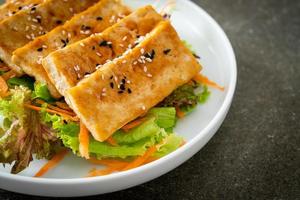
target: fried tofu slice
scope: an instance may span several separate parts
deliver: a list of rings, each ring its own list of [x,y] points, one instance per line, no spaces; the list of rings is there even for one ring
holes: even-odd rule
[[[37,38],[23,47],[16,50],[13,54],[12,60],[15,65],[20,66],[25,73],[36,78],[36,80],[47,85],[53,97],[59,98],[61,96],[52,83],[49,78],[41,63],[42,59],[51,53],[68,45],[74,43],[87,37],[92,34],[101,32],[115,23],[120,19],[130,14],[130,9],[122,4],[120,0],[100,0],[98,3],[77,15],[63,25],[55,28],[52,31],[45,35]]]
[[[13,64],[11,59],[13,51],[23,46],[37,37],[45,34],[57,26],[63,23],[67,20],[71,18],[74,14],[78,13],[86,9],[98,1],[99,0],[45,0],[44,2],[27,10],[20,11],[14,15],[6,19],[0,23],[0,58],[4,61],[10,66],[18,73],[22,74],[22,70],[17,66]]]
[[[64,95],[66,90],[74,86],[82,79],[92,73],[98,68],[109,60],[113,59],[123,54],[129,47],[133,47],[137,42],[139,37],[141,38],[151,31],[158,24],[163,20],[162,16],[157,13],[150,5],[137,10],[100,34],[93,35],[88,38],[52,53],[43,60],[43,65],[53,83],[54,83],[59,92]]]
[[[168,20],[160,23],[157,28],[138,45],[133,49],[126,52],[123,56],[116,59],[112,62],[106,64],[95,72],[89,77],[84,79],[76,86],[70,89],[66,92],[68,100],[77,115],[87,127],[95,139],[102,142],[111,136],[116,131],[131,121],[144,114],[172,93],[175,89],[191,80],[202,68],[190,51],[184,45]]]
[[[8,1],[2,5],[0,7],[0,22],[5,19],[11,16],[12,16],[22,10],[24,10],[31,9],[32,7],[37,5],[43,2],[43,0],[15,0],[13,1]]]

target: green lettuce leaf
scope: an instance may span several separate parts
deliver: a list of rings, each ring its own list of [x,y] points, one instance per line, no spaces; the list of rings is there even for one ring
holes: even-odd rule
[[[51,95],[48,89],[47,85],[39,83],[36,82],[34,85],[34,90],[32,96],[33,99],[37,99],[35,98],[41,99],[47,102],[52,102],[56,100],[51,96]]]
[[[139,126],[135,128],[134,128],[127,133],[124,133],[124,132],[120,130],[116,132],[113,136],[117,143],[122,145],[123,144],[131,144],[136,142],[142,139],[149,137],[151,137],[159,133],[160,132],[160,128],[155,122],[155,118],[150,118]]]
[[[7,85],[8,84],[10,88],[12,88],[16,86],[23,86],[29,88],[30,90],[34,90],[34,81],[36,81],[32,78],[28,76],[24,76],[22,77],[15,77],[11,78],[7,81]]]
[[[176,124],[176,111],[174,107],[155,107],[157,108],[153,108],[148,112],[147,116],[151,116],[155,117],[156,122],[159,127],[166,129],[174,128]]]
[[[156,153],[155,151],[154,157],[155,157],[159,158],[164,156],[174,151],[180,147],[180,146],[183,142],[184,141],[183,138],[174,134],[170,134],[163,140],[163,144],[158,147],[158,151]]]

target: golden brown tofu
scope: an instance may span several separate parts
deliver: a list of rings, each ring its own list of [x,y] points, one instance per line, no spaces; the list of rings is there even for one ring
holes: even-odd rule
[[[52,53],[43,60],[43,65],[51,79],[60,93],[64,95],[64,92],[68,89],[74,86],[85,76],[87,76],[93,72],[108,60],[113,59],[123,54],[128,47],[133,47],[138,38],[143,36],[150,32],[163,18],[149,5],[134,12],[100,34],[97,34],[67,47]]]
[[[35,6],[44,1],[42,0],[16,0],[12,1],[8,1],[4,4],[0,6],[0,22],[6,18],[11,16],[22,10],[25,10],[30,9],[34,6]]]
[[[37,37],[45,34],[51,30],[55,27],[63,23],[67,20],[71,18],[74,14],[78,13],[86,9],[98,1],[99,0],[67,0],[69,1],[61,0],[45,0],[44,2],[27,10],[20,11],[14,15],[4,20],[0,24],[0,58],[4,61],[16,71],[22,74],[22,70],[17,66],[13,64],[11,59],[13,51],[23,46]]]
[[[102,0],[85,11],[78,14],[61,26],[57,27],[47,34],[37,38],[23,47],[16,50],[13,54],[12,60],[15,65],[20,66],[25,73],[35,77],[39,82],[46,83],[52,95],[57,98],[61,96],[52,83],[49,78],[41,63],[42,59],[51,53],[68,45],[83,39],[91,35],[92,34],[101,32],[115,23],[120,19],[130,14],[129,8],[123,5],[120,0]]]
[[[190,51],[186,48],[169,21],[159,23],[161,24],[153,31],[138,45],[133,49],[126,52],[123,56],[118,58],[111,62],[106,64],[95,72],[89,77],[84,79],[76,86],[70,89],[66,93],[66,97],[79,118],[83,121],[96,140],[100,141],[104,141],[116,131],[131,121],[144,114],[151,108],[155,106],[174,91],[178,87],[190,81],[199,71],[201,67]]]

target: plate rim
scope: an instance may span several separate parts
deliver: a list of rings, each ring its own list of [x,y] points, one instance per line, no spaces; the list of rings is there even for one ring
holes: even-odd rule
[[[226,95],[220,108],[212,119],[205,128],[201,130],[198,134],[185,145],[177,150],[168,155],[153,162],[137,168],[130,170],[104,176],[96,177],[70,178],[64,178],[60,179],[56,178],[39,178],[17,175],[6,173],[0,171],[0,179],[13,181],[23,183],[39,184],[56,185],[76,185],[80,184],[100,182],[109,180],[120,179],[128,176],[145,172],[166,163],[171,160],[178,156],[182,155],[191,148],[199,142],[205,137],[209,136],[210,132],[213,131],[214,132],[200,148],[201,149],[211,138],[217,131],[219,127],[214,130],[215,126],[220,126],[223,122],[231,105],[234,95],[236,87],[237,81],[237,65],[235,53],[231,43],[228,37],[222,28],[212,16],[201,7],[195,3],[190,0],[186,1],[187,4],[191,4],[189,5],[198,12],[205,14],[205,16],[211,25],[212,24],[215,28],[215,29],[222,38],[226,45],[227,51],[231,54],[229,62],[233,64],[230,65],[230,74],[231,76],[228,82],[228,91]],[[192,156],[189,156],[171,169],[168,172],[177,167],[193,156],[195,153],[193,153]],[[146,181],[148,181],[158,177],[157,176],[150,179]]]

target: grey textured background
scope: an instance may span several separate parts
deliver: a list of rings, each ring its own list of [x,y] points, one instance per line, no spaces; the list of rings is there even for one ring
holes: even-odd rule
[[[128,190],[89,198],[90,199],[191,199],[300,199],[300,88],[300,0],[194,0],[201,6],[209,12],[221,25],[231,40],[237,56],[238,66],[238,86],[234,102],[227,118],[215,137],[197,154],[187,162],[173,171],[153,181]],[[12,193],[0,190],[0,199],[40,199],[37,197],[31,197]]]

